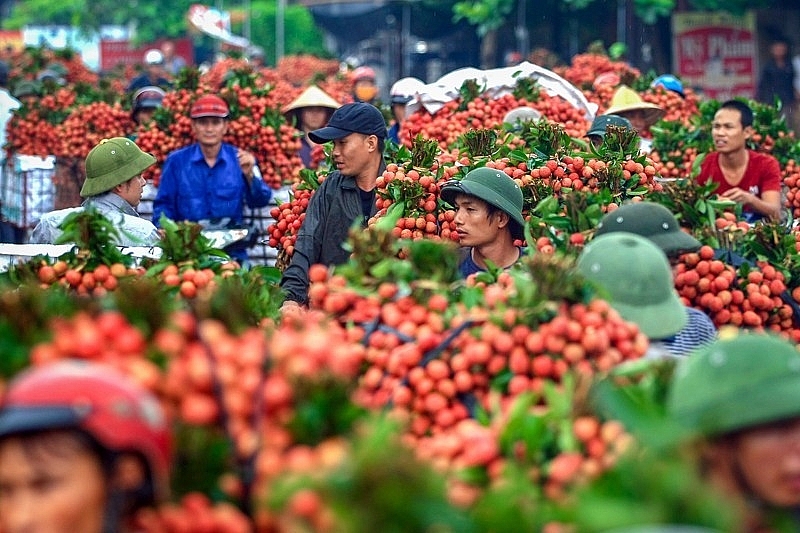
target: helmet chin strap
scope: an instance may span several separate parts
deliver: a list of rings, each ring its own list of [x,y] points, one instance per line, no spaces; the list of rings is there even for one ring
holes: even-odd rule
[[[138,510],[149,505],[153,505],[154,495],[150,482],[146,482],[136,489],[126,490],[110,487],[103,517],[103,533],[122,533],[121,525],[127,520],[133,517]]]
[[[140,509],[154,504],[156,500],[153,481],[148,474],[143,482],[133,488],[122,488],[115,485],[113,480],[109,481],[107,490],[108,494],[104,512],[102,533],[122,533],[122,525],[128,520],[134,517],[135,513]],[[120,463],[118,454],[111,460],[114,464],[112,470]]]

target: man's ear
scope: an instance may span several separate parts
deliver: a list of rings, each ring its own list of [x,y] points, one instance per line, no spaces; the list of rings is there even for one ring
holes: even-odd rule
[[[370,151],[371,152],[376,150],[377,148],[378,139],[376,135],[369,135],[366,139],[367,145]]]
[[[111,481],[112,487],[124,491],[136,490],[145,484],[147,480],[147,473],[145,465],[141,457],[137,455],[129,453],[120,454],[114,464]]]
[[[510,216],[504,211],[499,210],[494,213],[498,216],[498,227],[502,229],[508,227],[510,220]]]

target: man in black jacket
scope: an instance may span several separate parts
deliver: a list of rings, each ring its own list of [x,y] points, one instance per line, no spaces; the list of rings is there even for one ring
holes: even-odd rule
[[[286,294],[285,309],[307,303],[309,282],[308,273],[309,267],[314,264],[337,265],[347,261],[350,253],[341,246],[346,241],[350,227],[357,221],[363,226],[376,211],[375,192],[377,178],[385,168],[383,150],[387,131],[385,121],[379,110],[371,104],[359,102],[342,106],[333,113],[326,127],[308,133],[313,142],[320,144],[333,141],[333,157],[337,170],[330,173],[312,197],[307,209],[305,219],[299,231],[291,263],[282,274],[281,286]]]

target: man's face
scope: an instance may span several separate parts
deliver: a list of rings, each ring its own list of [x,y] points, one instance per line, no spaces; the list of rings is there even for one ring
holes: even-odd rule
[[[370,167],[376,150],[378,141],[376,136],[357,133],[353,133],[342,138],[333,141],[333,158],[338,170],[343,174],[347,176],[359,176]]]
[[[106,481],[99,460],[75,442],[55,436],[42,443],[23,443],[19,438],[11,437],[0,442],[0,529],[5,533],[45,532],[50,533],[101,533],[106,499]]]
[[[404,119],[405,121],[406,104],[392,104],[392,112],[395,119],[400,124]]]
[[[746,487],[762,500],[769,504],[780,507],[792,507],[800,505],[800,418],[751,429],[737,436],[733,444],[733,454],[734,468],[738,468]]]
[[[712,124],[712,137],[716,151],[723,153],[730,153],[743,149],[752,131],[751,127],[743,128],[741,120],[741,114],[737,109],[721,108],[715,114]]]
[[[214,117],[201,117],[192,120],[192,129],[197,141],[201,146],[212,147],[220,145],[227,131],[228,122],[224,118]]]
[[[459,241],[461,246],[477,247],[494,242],[501,230],[501,224],[502,220],[506,220],[506,224],[502,227],[507,227],[507,217],[503,217],[504,213],[497,211],[490,215],[488,204],[479,198],[464,194],[458,194],[455,199],[455,216],[454,220],[459,236]]]
[[[369,102],[373,100],[378,95],[378,88],[374,79],[364,78],[356,81],[354,85],[354,94],[360,101]]]
[[[162,77],[164,72],[162,64],[158,63],[159,64],[148,64],[146,70],[147,68],[148,77],[152,80]]]
[[[150,123],[153,119],[156,109],[156,108],[150,107],[140,108],[136,113],[135,118],[136,123],[141,125],[145,125]]]
[[[647,119],[647,111],[640,109],[633,110],[617,113],[618,115],[628,119],[635,130],[641,134],[644,130],[645,132],[649,126]]]
[[[147,181],[140,174],[121,184],[116,189],[117,194],[134,207],[137,207],[140,203],[143,192],[143,188]]]

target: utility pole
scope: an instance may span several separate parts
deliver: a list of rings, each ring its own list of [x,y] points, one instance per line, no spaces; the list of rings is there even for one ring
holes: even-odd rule
[[[277,0],[275,37],[276,41],[275,58],[276,66],[285,53],[285,20],[286,0]]]

